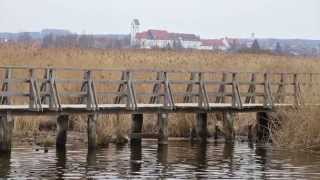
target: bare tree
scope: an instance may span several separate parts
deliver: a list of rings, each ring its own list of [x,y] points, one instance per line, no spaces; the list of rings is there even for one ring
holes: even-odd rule
[[[274,52],[277,54],[282,54],[282,48],[279,42],[277,42],[276,45]]]
[[[17,42],[22,43],[31,43],[32,42],[32,38],[30,34],[31,33],[25,32],[21,33],[20,33],[17,39]]]
[[[79,47],[82,48],[92,48],[94,45],[94,39],[92,35],[81,35],[79,38]]]
[[[47,48],[54,47],[54,43],[55,39],[54,41],[54,36],[51,34],[44,36],[42,41],[42,45],[41,45],[43,48]]]

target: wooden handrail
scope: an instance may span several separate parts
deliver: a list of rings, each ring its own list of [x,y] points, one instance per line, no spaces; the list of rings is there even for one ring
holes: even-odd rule
[[[320,78],[320,73],[290,73],[286,72],[280,73],[246,72],[216,71],[191,71],[177,70],[161,71],[152,69],[132,70],[104,69],[53,68],[31,67],[13,67],[0,67],[0,72],[4,71],[4,76],[0,78],[0,82],[2,86],[0,93],[0,103],[3,105],[21,105],[26,103],[18,98],[29,97],[29,108],[35,111],[42,111],[44,105],[49,105],[51,109],[62,110],[62,103],[69,102],[72,104],[86,104],[88,110],[98,110],[102,97],[109,97],[114,99],[113,104],[126,104],[128,109],[133,110],[137,110],[139,103],[163,104],[166,108],[173,110],[175,107],[175,103],[198,103],[198,107],[207,110],[210,108],[210,103],[230,103],[233,108],[242,109],[244,104],[264,103],[265,107],[272,108],[274,103],[288,103],[291,99],[293,105],[302,105],[303,100],[304,86],[312,84],[314,89],[320,85],[316,80]],[[110,76],[99,76],[100,71],[105,71],[114,75],[121,73],[121,78],[111,79]],[[19,77],[16,70],[22,71],[30,75],[27,77]],[[76,71],[80,72],[79,77],[72,77],[70,73]],[[75,86],[79,86],[79,89],[71,88],[65,88],[70,85]],[[78,101],[70,100],[70,98],[78,98]],[[149,79],[152,75],[156,79]],[[68,78],[62,78],[67,75]],[[114,89],[116,85],[118,88]]]

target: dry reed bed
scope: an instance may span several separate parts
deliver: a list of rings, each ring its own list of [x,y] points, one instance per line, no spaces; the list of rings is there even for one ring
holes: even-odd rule
[[[318,72],[320,65],[319,59],[315,58],[276,56],[264,54],[233,54],[215,53],[207,51],[173,51],[151,50],[137,50],[125,49],[101,50],[91,49],[87,50],[77,49],[40,49],[23,46],[11,45],[2,45],[0,48],[0,66],[10,66],[14,65],[21,66],[26,65],[48,67],[46,66],[59,67],[92,68],[118,68],[122,69],[129,68],[175,69],[182,70],[192,70],[219,71],[226,70],[230,71],[279,72]],[[98,132],[102,136],[120,133],[125,134],[129,133],[130,123],[129,115],[104,115],[99,118],[99,127]],[[194,126],[194,114],[170,114],[169,131],[171,136],[187,136],[190,128]],[[18,131],[24,130],[30,132],[37,132],[39,124],[47,118],[35,118],[31,121],[26,118],[19,117],[15,124],[15,130]],[[157,132],[155,115],[146,115],[144,126],[145,133],[153,133]],[[84,117],[77,116],[73,118],[73,130],[86,132],[86,122]],[[254,115],[240,114],[241,121],[235,126],[239,127],[254,123]],[[109,78],[118,80],[121,75],[111,73],[95,75],[100,79]],[[78,74],[71,75],[61,72],[59,76],[65,78],[82,78],[84,75]],[[146,91],[151,92],[152,86],[142,86],[137,88],[138,91]],[[216,123],[213,114],[209,119],[209,126],[212,130]],[[62,86],[63,89],[80,89],[80,84],[75,85]],[[107,90],[113,92],[116,87],[97,87],[102,91]],[[140,78],[147,79],[155,79],[154,75]],[[318,94],[316,90],[311,94],[315,97]],[[26,75],[22,73],[17,75],[21,77]],[[113,99],[101,99],[109,102]],[[185,87],[180,87],[179,90],[183,91]],[[175,77],[179,79],[188,77]],[[22,90],[28,87],[21,87]],[[138,100],[143,101],[143,99]]]
[[[298,109],[292,109],[287,111],[283,111],[277,112],[281,119],[281,125],[277,129],[277,130],[272,133],[272,139],[275,145],[286,148],[294,149],[315,150],[319,151],[320,149],[319,142],[320,144],[320,116],[319,107],[305,107]]]

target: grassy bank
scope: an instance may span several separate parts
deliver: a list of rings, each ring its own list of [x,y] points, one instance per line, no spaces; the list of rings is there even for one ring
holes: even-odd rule
[[[272,140],[276,146],[294,149],[316,150],[319,151],[320,149],[320,114],[319,107],[307,107],[303,108],[297,109],[292,109],[287,111],[277,112],[283,117],[281,120],[281,126],[276,129],[272,135]]]
[[[0,45],[0,66],[11,65],[18,65],[66,67],[89,68],[147,68],[170,69],[212,70],[255,71],[317,72],[320,68],[320,63],[319,59],[313,58],[295,57],[277,56],[266,54],[231,54],[217,53],[206,51],[175,51],[153,50],[120,50],[116,49],[110,50],[102,50],[90,49],[86,50],[80,49],[40,49],[23,46],[11,45]],[[125,135],[129,133],[130,125],[130,115],[100,115],[98,122],[98,127],[99,141],[103,142],[116,134],[121,135]],[[42,126],[45,131],[47,125],[50,130],[51,123],[54,129],[54,120],[43,117],[19,117],[15,124],[15,133],[31,136],[37,136]],[[189,136],[190,128],[194,127],[195,121],[195,114],[170,114],[169,131],[170,136],[178,137],[185,136]],[[73,131],[86,132],[86,118],[81,116],[72,116],[70,126]],[[156,115],[146,115],[143,129],[146,134],[153,134],[157,132],[157,127],[155,119]],[[249,125],[254,125],[255,121],[255,116],[251,114],[242,114],[238,116],[239,121],[236,124],[236,129],[242,129]],[[210,133],[217,123],[214,115],[210,115],[208,120]],[[282,136],[277,134],[278,139],[274,142],[280,142]]]

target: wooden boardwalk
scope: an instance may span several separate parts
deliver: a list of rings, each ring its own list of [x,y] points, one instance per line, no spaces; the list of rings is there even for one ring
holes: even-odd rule
[[[67,128],[64,122],[68,120],[68,114],[83,113],[88,114],[88,132],[89,146],[95,146],[95,128],[96,114],[103,113],[128,113],[132,114],[133,123],[131,139],[141,139],[142,113],[158,113],[161,132],[162,142],[166,142],[167,136],[167,125],[168,113],[185,112],[198,114],[197,128],[198,136],[205,137],[207,113],[218,112],[226,113],[224,119],[232,119],[232,114],[239,112],[251,112],[264,113],[282,107],[292,107],[304,105],[319,105],[320,98],[315,93],[319,87],[320,74],[316,73],[249,72],[211,71],[156,70],[152,69],[87,69],[65,68],[17,67],[0,67],[0,81],[1,85],[0,98],[0,112],[1,116],[0,131],[1,136],[11,133],[10,127],[11,116],[26,115],[58,115],[58,134],[65,133]],[[8,148],[10,140],[6,137],[0,137],[0,151]],[[57,145],[64,144],[66,137],[57,135]],[[310,99],[303,98],[305,94],[312,95]],[[265,114],[261,114],[257,117],[267,118]]]
[[[0,67],[0,82],[2,86],[0,94],[0,111],[11,111],[15,113],[39,113],[68,112],[73,113],[82,112],[123,113],[146,112],[184,112],[249,111],[261,111],[268,110],[278,106],[294,106],[303,104],[302,95],[302,86],[310,87],[316,84],[314,80],[319,78],[319,74],[311,73],[271,73],[249,72],[215,72],[205,71],[201,72],[191,71],[165,71],[145,69],[124,70],[108,69],[90,69],[56,68],[18,67]]]

